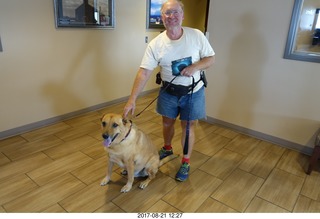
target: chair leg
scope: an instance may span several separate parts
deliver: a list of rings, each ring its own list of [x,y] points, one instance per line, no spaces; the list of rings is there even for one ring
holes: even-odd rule
[[[320,145],[316,145],[314,149],[311,157],[309,163],[309,165],[307,173],[309,175],[311,173],[315,166],[317,162],[319,157],[320,157]]]

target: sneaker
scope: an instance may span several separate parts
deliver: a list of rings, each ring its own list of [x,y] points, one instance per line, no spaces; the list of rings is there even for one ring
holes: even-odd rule
[[[181,182],[185,181],[188,177],[189,176],[190,164],[186,163],[183,163],[180,168],[176,175],[175,179],[178,181],[182,181]]]
[[[173,150],[172,149],[170,150],[166,150],[166,149],[162,147],[159,152],[160,160],[168,156],[173,154]]]

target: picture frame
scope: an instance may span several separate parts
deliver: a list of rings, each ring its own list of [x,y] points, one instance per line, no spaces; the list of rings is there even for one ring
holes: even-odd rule
[[[54,0],[54,6],[55,22],[56,28],[89,28],[112,29],[115,27],[114,2],[114,0]]]
[[[162,4],[167,0],[147,0],[147,10],[146,8],[147,14],[147,29],[163,29],[165,28],[162,21],[161,16],[161,11],[160,11]]]

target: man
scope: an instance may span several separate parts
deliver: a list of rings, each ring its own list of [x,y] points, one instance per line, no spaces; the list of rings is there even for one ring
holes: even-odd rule
[[[125,118],[129,112],[134,113],[136,100],[139,94],[143,89],[154,69],[158,66],[160,66],[161,77],[164,83],[159,95],[157,106],[157,112],[162,115],[164,146],[159,153],[161,159],[173,153],[171,142],[174,136],[174,125],[177,117],[180,116],[182,131],[182,137],[181,141],[183,149],[187,139],[187,149],[182,159],[182,164],[176,175],[176,180],[180,181],[184,181],[189,177],[190,163],[190,159],[195,139],[195,135],[194,131],[197,120],[206,117],[204,84],[201,80],[201,71],[210,67],[214,62],[214,57],[215,53],[203,33],[199,30],[181,26],[184,18],[184,6],[181,1],[175,0],[168,0],[162,5],[161,10],[163,23],[166,29],[149,43],[136,76],[130,97],[124,108],[124,113]],[[187,93],[181,93],[179,88],[189,88],[192,86]],[[188,138],[186,138],[188,132]]]

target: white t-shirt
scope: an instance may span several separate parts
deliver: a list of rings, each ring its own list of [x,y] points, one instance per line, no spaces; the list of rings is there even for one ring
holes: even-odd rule
[[[203,58],[215,55],[215,53],[210,44],[205,36],[200,30],[187,27],[183,27],[183,35],[177,40],[172,40],[168,38],[165,31],[161,33],[149,43],[147,47],[141,63],[140,67],[150,70],[154,70],[158,65],[160,66],[161,78],[165,81],[170,82],[174,77],[172,74],[172,61],[182,59],[188,57],[192,57],[192,63],[196,62]],[[179,76],[174,79],[173,84],[188,86],[192,84],[192,77]],[[197,82],[200,78],[200,70],[193,75],[195,82]],[[203,83],[201,82],[194,88],[194,92],[195,92],[202,87]]]

